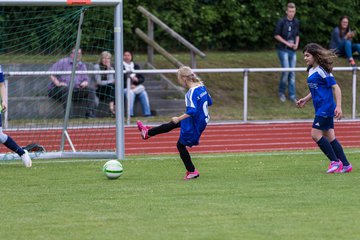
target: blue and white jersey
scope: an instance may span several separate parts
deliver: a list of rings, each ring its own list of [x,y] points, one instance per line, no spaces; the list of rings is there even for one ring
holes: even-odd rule
[[[321,116],[325,117],[326,116],[333,117],[336,106],[334,99],[333,94],[332,86],[336,84],[336,80],[332,74],[327,72],[322,68],[322,67],[318,66],[309,70],[309,74],[307,80],[308,86],[311,93],[316,116]]]
[[[0,64],[0,83],[4,82],[4,77],[3,74],[2,67]]]
[[[0,66],[0,83],[4,83],[4,78],[1,64]],[[3,108],[0,108],[0,127],[2,127],[1,112],[2,112],[1,109]],[[1,99],[3,98],[0,98],[0,106],[1,104]]]
[[[212,100],[205,86],[198,86],[189,89],[185,96],[186,111],[185,113],[191,116],[181,121],[180,140],[181,143],[187,146],[199,145],[199,140],[202,133],[206,127],[208,122],[210,118],[208,110],[208,106],[212,106]]]

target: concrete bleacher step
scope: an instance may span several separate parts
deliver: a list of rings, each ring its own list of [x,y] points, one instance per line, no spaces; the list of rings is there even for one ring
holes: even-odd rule
[[[8,103],[9,119],[52,118],[64,118],[64,111],[60,103],[48,98],[48,87],[50,80],[49,76],[7,76],[8,84]],[[170,85],[158,75],[150,74],[145,76],[146,80],[144,84],[148,93],[152,111],[158,115],[171,115],[178,114],[184,111],[184,96],[182,92]],[[51,66],[51,64],[42,65],[40,64],[15,64],[11,65],[3,65],[3,71],[47,71]],[[72,116],[84,116],[85,102],[76,102],[72,111]],[[107,117],[111,116],[109,109],[107,104],[101,103],[95,113],[99,117]],[[141,104],[136,100],[135,107],[135,115],[142,116]],[[92,64],[87,64],[89,70],[92,69]],[[91,81],[95,81],[92,75]]]
[[[37,119],[46,118],[61,118],[64,116],[62,106],[58,103],[54,101],[49,101],[48,96],[43,96],[29,97],[23,96],[25,97],[9,97],[8,100],[9,104],[8,109],[8,113],[9,119],[22,119],[33,118]]]

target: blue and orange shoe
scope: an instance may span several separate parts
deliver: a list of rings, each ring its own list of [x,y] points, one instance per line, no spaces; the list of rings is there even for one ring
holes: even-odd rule
[[[340,172],[342,169],[343,165],[341,161],[331,161],[329,166],[327,172],[328,173]]]
[[[348,173],[352,171],[353,169],[351,164],[347,165],[349,166],[343,166],[341,170],[341,171],[338,172],[340,173]]]
[[[138,120],[137,123],[137,125],[143,139],[145,140],[149,138],[150,136],[148,135],[148,131],[151,127],[143,125],[143,123],[142,122]]]
[[[200,176],[199,172],[196,168],[194,171],[195,172],[186,172],[186,174],[184,178],[184,180],[189,180],[197,178]]]

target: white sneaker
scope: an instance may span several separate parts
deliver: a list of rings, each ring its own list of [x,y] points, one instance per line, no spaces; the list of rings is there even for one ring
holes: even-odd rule
[[[24,167],[31,167],[32,165],[32,161],[27,150],[24,150],[25,153],[21,156],[23,164],[26,166]]]
[[[281,102],[285,102],[286,100],[286,96],[283,94],[279,94],[279,98]]]

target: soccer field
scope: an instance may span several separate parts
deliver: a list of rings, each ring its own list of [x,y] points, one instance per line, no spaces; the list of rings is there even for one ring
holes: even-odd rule
[[[0,212],[1,218],[0,239],[147,239],[317,239],[358,239],[360,232],[360,193],[358,189],[360,179],[358,159],[360,155],[360,151],[355,149],[346,149],[347,154],[354,167],[354,171],[348,174],[325,174],[328,162],[319,151],[280,152],[249,154],[194,155],[193,160],[200,172],[200,178],[189,181],[182,180],[185,171],[181,161],[177,155],[150,157],[131,157],[123,161],[124,173],[118,180],[109,180],[102,174],[102,167],[106,160],[77,160],[69,161],[41,160],[35,161],[31,169],[24,168],[20,162],[0,162]]]

